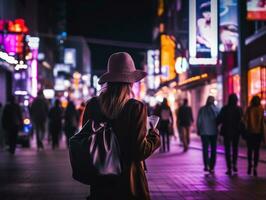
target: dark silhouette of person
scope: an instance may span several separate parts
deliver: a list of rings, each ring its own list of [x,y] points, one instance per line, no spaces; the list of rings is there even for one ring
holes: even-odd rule
[[[161,151],[164,152],[169,152],[170,150],[170,134],[171,126],[173,126],[173,118],[171,110],[168,104],[168,102],[166,98],[164,98],[162,103],[157,112],[159,113],[157,114],[160,118],[159,122],[159,126],[158,128],[160,132],[162,139],[162,147]]]
[[[10,96],[9,99],[9,101],[5,106],[3,111],[2,120],[3,127],[6,132],[8,137],[9,147],[9,151],[12,155],[13,154],[15,153],[17,140],[19,130],[21,129],[23,125],[23,121],[21,109],[19,105],[19,104],[16,103],[15,98],[14,96]]]
[[[75,107],[75,105],[73,101],[69,101],[66,108],[65,113],[64,120],[65,118],[64,128],[67,141],[66,141],[68,146],[69,142],[70,137],[74,135],[78,128],[78,122],[79,116],[77,111]]]
[[[253,175],[257,177],[257,169],[259,158],[259,152],[261,143],[263,139],[264,127],[265,127],[264,116],[264,111],[261,104],[261,100],[259,96],[254,96],[251,101],[250,105],[247,109],[247,110],[245,114],[245,121],[248,133],[246,138],[248,150],[248,167],[247,174],[250,175],[253,167]]]
[[[44,148],[43,143],[43,139],[45,135],[45,127],[49,109],[48,110],[48,105],[43,95],[43,91],[39,91],[37,96],[32,103],[32,104],[30,107],[30,111],[33,124],[33,126],[36,132],[36,136],[37,146],[38,150]]]
[[[190,127],[194,120],[193,119],[192,110],[190,106],[188,106],[188,100],[184,98],[183,105],[178,108],[176,113],[177,121],[177,126],[179,130],[180,132],[181,130],[180,136],[181,134],[182,142],[184,147],[184,151],[187,151],[190,141]]]
[[[209,96],[207,99],[206,105],[200,108],[198,115],[197,122],[197,132],[199,136],[201,136],[202,143],[203,153],[204,171],[209,171],[210,173],[214,173],[215,163],[216,163],[217,143],[217,138],[218,130],[216,122],[216,119],[219,112],[217,107],[215,106],[214,102],[215,100],[213,96]],[[211,148],[211,155],[209,158],[209,144]]]
[[[231,94],[229,97],[227,105],[224,106],[221,110],[217,118],[217,125],[221,124],[221,129],[220,133],[223,137],[224,139],[225,155],[227,167],[226,175],[231,175],[232,173],[232,168],[234,172],[238,171],[237,167],[238,149],[239,142],[240,136],[240,129],[241,123],[243,116],[243,112],[241,108],[237,105],[238,99],[236,94]]]
[[[54,106],[50,109],[48,116],[49,120],[49,128],[52,140],[52,148],[54,149],[59,147],[59,137],[62,130],[62,113],[61,104],[60,100],[57,99],[55,102]]]

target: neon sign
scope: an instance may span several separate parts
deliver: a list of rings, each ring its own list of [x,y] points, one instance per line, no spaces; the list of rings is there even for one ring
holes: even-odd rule
[[[26,22],[22,19],[17,19],[13,21],[8,21],[8,30],[9,32],[20,33],[27,33],[29,30],[25,23]]]
[[[161,63],[162,81],[166,81],[174,79],[176,75],[175,68],[175,49],[176,45],[175,43],[175,39],[173,36],[165,35],[161,35]]]

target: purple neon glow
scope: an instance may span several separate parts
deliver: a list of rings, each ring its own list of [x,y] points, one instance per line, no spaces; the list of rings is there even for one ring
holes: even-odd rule
[[[38,72],[37,69],[38,65],[37,67],[37,61],[35,58],[33,61],[32,59],[31,65],[32,85],[32,96],[35,97],[37,96],[37,92],[38,88],[36,87],[38,87],[37,76]]]
[[[8,34],[4,36],[3,41],[4,46],[5,50],[8,54],[13,54],[13,55],[17,53],[22,53],[23,49],[23,37],[22,35],[14,34]]]

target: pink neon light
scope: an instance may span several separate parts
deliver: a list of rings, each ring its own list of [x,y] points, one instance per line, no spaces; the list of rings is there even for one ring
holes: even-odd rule
[[[4,36],[3,41],[5,49],[6,52],[10,54],[11,53],[15,54],[16,53],[22,53],[23,49],[23,37],[22,35],[12,34],[8,34]]]
[[[33,61],[32,59],[31,66],[32,84],[32,96],[35,97],[37,96],[38,85],[37,76],[38,72],[37,69],[38,71],[37,66],[38,68],[37,64],[37,60],[35,58]]]

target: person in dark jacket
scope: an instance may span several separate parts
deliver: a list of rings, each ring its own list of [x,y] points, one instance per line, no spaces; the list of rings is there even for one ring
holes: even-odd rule
[[[100,77],[99,84],[106,84],[99,97],[92,98],[87,104],[84,113],[83,120],[83,124],[92,119],[98,122],[103,122],[107,120],[111,121],[112,127],[117,137],[120,148],[121,155],[122,171],[121,177],[115,183],[105,182],[101,182],[97,184],[91,185],[90,197],[87,199],[94,200],[116,200],[120,199],[129,200],[150,200],[148,185],[144,169],[144,160],[148,158],[160,145],[160,137],[157,129],[152,129],[148,132],[146,127],[147,117],[147,109],[144,103],[134,99],[131,97],[133,83],[138,81],[147,76],[145,72],[135,69],[134,61],[128,53],[121,52],[111,55],[108,62],[108,72]]]
[[[2,119],[2,121],[3,127],[7,134],[9,143],[9,151],[12,155],[13,154],[15,153],[17,140],[19,130],[21,129],[23,124],[22,113],[19,105],[15,102],[15,98],[14,96],[10,96],[9,99],[9,103],[5,105],[3,112]]]
[[[198,115],[197,122],[197,127],[198,135],[201,136],[203,153],[204,171],[209,171],[210,173],[214,173],[214,170],[216,161],[217,137],[218,131],[216,123],[216,118],[219,112],[217,107],[215,106],[214,102],[215,100],[213,96],[209,96],[207,99],[206,105],[200,108]],[[209,158],[209,144],[211,148],[211,155]]]
[[[55,102],[54,106],[50,109],[48,116],[49,120],[49,127],[50,133],[52,140],[52,148],[54,149],[59,147],[59,137],[62,130],[62,112],[60,100],[57,99]]]
[[[193,119],[192,110],[190,106],[188,106],[188,100],[186,99],[184,99],[183,105],[178,109],[176,113],[177,119],[177,125],[178,129],[182,132],[180,134],[181,136],[185,152],[186,150],[187,152],[190,141],[190,127],[194,120]]]
[[[162,152],[169,152],[170,150],[170,134],[171,134],[170,130],[172,130],[173,123],[173,119],[172,112],[168,104],[168,102],[166,98],[164,98],[162,103],[157,111],[159,113],[155,114],[158,115],[160,117],[159,124],[159,130],[162,137]]]
[[[73,101],[69,101],[67,106],[66,109],[64,118],[65,120],[64,127],[65,133],[67,140],[67,146],[69,145],[69,141],[70,137],[72,137],[78,129],[78,122],[79,118],[78,111],[76,109],[75,105]]]
[[[248,167],[247,174],[250,175],[251,173],[252,167],[253,169],[253,175],[257,177],[257,169],[259,161],[259,156],[260,146],[264,136],[265,128],[264,116],[264,112],[263,108],[261,104],[261,100],[259,96],[254,96],[251,101],[250,105],[247,109],[246,113],[245,114],[245,122],[247,129],[248,134],[246,139],[247,143],[248,150],[247,155],[248,153]]]
[[[32,104],[30,107],[30,111],[33,124],[33,126],[36,132],[36,136],[37,146],[38,150],[44,148],[43,143],[43,139],[45,135],[45,128],[49,110],[48,105],[42,91],[39,91],[37,96],[32,103]]]
[[[238,99],[236,94],[231,94],[228,100],[228,104],[223,107],[220,112],[217,118],[217,125],[221,124],[221,135],[222,135],[224,139],[225,155],[227,167],[226,175],[231,175],[233,169],[233,172],[237,172],[238,145],[239,145],[240,133],[240,129],[243,116],[242,108],[237,105]]]

